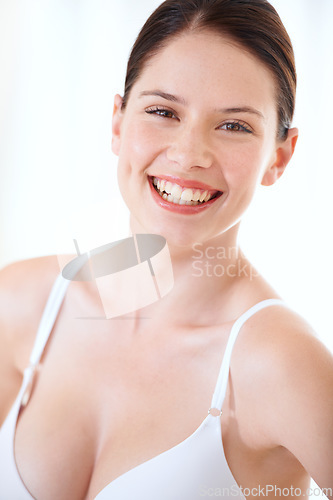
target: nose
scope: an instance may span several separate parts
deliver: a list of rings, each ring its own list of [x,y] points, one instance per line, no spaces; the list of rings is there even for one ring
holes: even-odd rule
[[[168,160],[175,162],[183,169],[190,169],[194,167],[208,168],[212,166],[213,162],[213,155],[209,143],[209,139],[206,132],[197,127],[188,124],[180,129],[178,128],[176,133],[171,142],[167,150],[167,156]]]

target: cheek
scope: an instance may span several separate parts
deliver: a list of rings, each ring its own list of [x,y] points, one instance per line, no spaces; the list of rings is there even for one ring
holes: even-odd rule
[[[250,190],[251,186],[255,187],[258,181],[259,175],[263,167],[265,156],[258,146],[248,146],[246,147],[229,148],[227,156],[225,160],[223,173],[227,184],[230,190],[237,192],[238,191]]]
[[[154,160],[164,149],[163,142],[165,142],[165,134],[163,134],[143,121],[136,124],[128,125],[127,124],[126,133],[122,138],[119,156],[119,164],[126,169],[127,173],[135,174],[149,167]]]
[[[162,143],[162,134],[157,132],[144,122],[135,123],[132,119],[133,126],[129,120],[123,130],[127,133],[123,133],[118,158],[118,166],[117,173],[119,189],[123,198],[129,209],[134,211],[136,207],[140,206],[142,202],[141,194],[142,190],[137,187],[144,189],[147,182],[147,177],[144,172],[153,165],[155,160],[161,153],[164,147]]]

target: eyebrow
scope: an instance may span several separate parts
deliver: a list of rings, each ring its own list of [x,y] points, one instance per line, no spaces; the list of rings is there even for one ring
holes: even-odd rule
[[[142,91],[139,95],[139,97],[150,96],[157,96],[167,100],[185,105],[187,104],[184,98],[159,90],[148,90],[146,91]],[[221,108],[218,109],[216,108],[213,110],[220,113],[249,113],[254,114],[261,118],[265,120],[264,115],[260,111],[253,107],[249,106],[239,106],[241,107]]]
[[[158,96],[170,101],[180,103],[186,105],[186,101],[181,97],[171,94],[158,90],[152,90],[150,91],[142,91],[139,95],[139,97],[148,96]]]
[[[263,119],[265,119],[264,115],[258,110],[257,109],[250,106],[244,106],[242,107],[238,107],[226,108],[218,109],[215,111],[226,113],[249,113],[254,114],[258,116]]]

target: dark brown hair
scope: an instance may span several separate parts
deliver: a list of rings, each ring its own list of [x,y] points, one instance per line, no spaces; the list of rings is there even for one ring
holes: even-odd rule
[[[278,137],[282,139],[286,137],[294,113],[296,86],[296,73],[293,49],[289,36],[277,12],[267,0],[165,0],[151,15],[142,28],[134,44],[128,61],[123,102],[122,108],[126,107],[130,92],[134,84],[140,75],[147,60],[158,52],[172,39],[188,31],[209,30],[230,38],[254,55],[269,68],[275,79],[277,89],[278,127]]]

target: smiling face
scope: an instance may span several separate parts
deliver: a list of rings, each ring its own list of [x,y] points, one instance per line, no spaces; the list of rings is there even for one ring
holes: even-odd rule
[[[121,193],[131,213],[132,231],[162,234],[172,244],[184,246],[206,241],[228,231],[237,224],[250,202],[259,183],[272,184],[282,173],[292,154],[297,136],[296,129],[289,131],[288,139],[282,142],[277,141],[277,113],[275,83],[270,71],[256,58],[229,40],[210,32],[184,34],[172,40],[149,60],[132,89],[125,110],[121,110],[121,97],[116,95],[113,125],[113,151],[119,156],[118,177]]]

